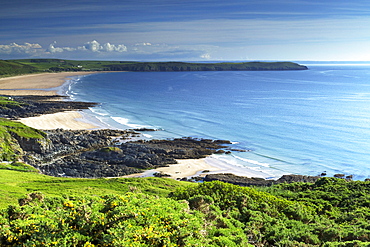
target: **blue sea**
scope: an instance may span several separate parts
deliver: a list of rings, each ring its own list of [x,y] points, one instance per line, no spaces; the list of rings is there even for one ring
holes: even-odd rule
[[[249,169],[266,178],[277,178],[284,174],[319,175],[324,172],[329,176],[339,173],[354,175],[354,179],[361,180],[370,177],[370,65],[362,64],[306,64],[310,70],[298,71],[236,71],[214,72],[131,72],[103,73],[71,78],[67,93],[73,100],[99,102],[99,106],[90,109],[88,114],[95,123],[105,127],[122,129],[146,127],[160,129],[155,132],[147,132],[147,138],[160,138],[189,137],[220,139],[233,141],[233,148],[245,149],[249,152],[234,152],[230,155],[213,155],[213,158],[228,164],[236,169]]]

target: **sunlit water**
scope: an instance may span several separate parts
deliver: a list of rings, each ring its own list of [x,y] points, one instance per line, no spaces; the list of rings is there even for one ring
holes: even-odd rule
[[[231,140],[236,148],[243,148],[251,151],[241,153],[235,152],[231,155],[214,155],[218,159],[227,162],[234,166],[244,167],[263,172],[264,177],[276,178],[283,174],[293,174],[316,175],[326,172],[329,176],[339,173],[352,175],[361,180],[370,176],[370,66],[351,66],[327,65],[325,66],[311,66],[307,71],[267,71],[255,72],[251,71],[203,72],[131,72],[94,74],[73,79],[68,92],[74,100],[91,101],[101,103],[98,107],[92,108],[90,114],[100,121],[103,126],[122,129],[144,127],[157,128],[162,130],[148,133],[154,138],[167,138],[188,136],[195,137]]]

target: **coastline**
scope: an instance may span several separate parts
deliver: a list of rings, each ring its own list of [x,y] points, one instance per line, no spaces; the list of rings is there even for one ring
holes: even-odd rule
[[[169,175],[165,177],[169,177],[173,179],[178,179],[196,177],[204,177],[209,174],[219,174],[230,173],[239,176],[247,177],[252,178],[252,177],[257,178],[269,179],[271,175],[261,172],[255,171],[246,167],[236,167],[217,159],[212,155],[205,158],[197,159],[177,159],[178,164],[169,165],[168,167],[162,167],[146,171],[142,173],[127,175],[122,177],[149,177],[154,175],[154,173],[159,173]]]
[[[68,77],[81,76],[95,73],[97,72],[61,72],[59,73],[48,73],[24,75],[4,78],[0,78],[0,94],[11,96],[27,96],[31,95],[44,96],[53,96],[58,95],[57,88],[62,86],[69,82]],[[75,130],[92,129],[100,128],[85,119],[81,111],[68,111],[66,112],[62,112],[51,114],[45,114],[41,116],[20,119],[19,121],[31,127],[38,129],[56,129],[58,128]]]
[[[58,73],[49,73],[33,74],[25,75],[10,77],[0,78],[0,94],[12,96],[23,95],[57,95],[57,90],[49,90],[61,86],[67,82],[68,77],[78,76],[92,74],[98,72],[62,72]]]
[[[62,72],[60,73],[52,73],[25,75],[0,79],[0,94],[12,96],[38,95],[45,96],[62,94],[61,89],[67,87],[69,82],[68,77],[88,75],[96,72]],[[207,174],[230,173],[241,176],[266,178],[270,175],[247,168],[235,167],[211,156],[208,157],[201,159],[191,159],[183,160],[179,159],[177,164],[146,171],[142,173],[129,175],[129,177],[142,177],[153,176],[155,172],[166,174],[174,179],[189,178],[193,176],[197,176],[201,177]],[[39,116],[20,119],[20,122],[33,128],[46,130],[53,129],[88,130],[97,129],[102,127],[97,126],[85,116],[84,112],[78,111],[67,111],[50,114],[46,114]]]

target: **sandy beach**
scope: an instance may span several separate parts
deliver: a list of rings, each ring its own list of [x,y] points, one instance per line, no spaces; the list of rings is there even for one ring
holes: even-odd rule
[[[219,169],[220,168],[214,167],[205,161],[205,159],[186,159],[184,160],[177,160],[178,164],[171,165],[168,167],[163,167],[155,169],[155,171],[170,175],[171,177],[175,179],[192,176],[199,175],[204,171],[218,171]]]
[[[99,127],[83,121],[83,115],[76,111],[68,111],[66,112],[60,112],[52,114],[46,114],[41,116],[25,118],[20,119],[19,121],[28,126],[33,128],[46,130],[51,129],[56,129],[60,128],[65,129],[79,130],[88,129],[95,129]]]
[[[91,74],[97,72],[62,72],[60,73],[52,73],[34,74],[26,75],[4,78],[0,78],[0,94],[12,96],[29,95],[57,95],[56,90],[48,90],[50,89],[58,87],[62,85],[67,81],[68,77]],[[57,129],[57,128],[78,130],[85,129],[94,129],[98,127],[84,121],[83,120],[83,115],[77,111],[70,111],[66,112],[62,112],[34,117],[20,119],[19,121],[31,127],[38,129]]]
[[[168,167],[162,167],[155,169],[146,171],[142,173],[128,175],[123,177],[148,177],[153,176],[153,174],[157,172],[169,175],[170,178],[174,179],[178,179],[196,177],[200,176],[201,177],[205,176],[208,174],[231,173],[238,176],[252,177],[267,178],[271,179],[271,175],[245,167],[237,167],[227,163],[218,159],[213,155],[200,159],[183,159],[185,160],[177,159],[178,164],[169,165]]]
[[[59,87],[65,83],[68,77],[97,73],[95,72],[63,72],[59,73],[49,73],[35,74],[16,76],[12,77],[0,78],[0,94],[9,95],[56,95],[56,91],[50,90],[46,90],[49,89]]]

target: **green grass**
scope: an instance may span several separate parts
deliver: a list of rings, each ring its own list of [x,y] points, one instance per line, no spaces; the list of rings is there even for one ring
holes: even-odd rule
[[[0,118],[0,161],[14,161],[18,160],[18,158],[23,152],[23,151],[19,144],[18,140],[23,138],[28,139],[43,139],[47,135],[41,131],[27,126],[19,122],[8,120],[9,119]]]
[[[13,100],[8,97],[0,96],[0,107],[11,108],[13,108],[15,106],[20,106],[23,105],[19,102]]]
[[[21,162],[2,162],[4,163],[0,163],[0,170],[6,169],[7,170],[12,170],[24,172],[38,172],[38,170],[32,166]]]
[[[45,133],[41,131],[27,126],[19,122],[8,120],[9,119],[0,118],[0,126],[5,128],[1,129],[3,130],[0,129],[0,133],[2,131],[9,131],[14,133],[20,137],[27,138],[33,138],[40,139],[44,138],[46,134]]]
[[[151,177],[147,178],[113,178],[109,179],[105,178],[97,179],[63,178],[52,177],[36,173],[15,171],[13,170],[0,169],[0,208],[4,208],[9,205],[17,203],[18,199],[25,196],[26,194],[37,191],[49,196],[70,195],[70,196],[91,195],[122,194],[129,192],[141,192],[146,194],[155,195],[162,197],[166,196],[176,188],[190,184],[186,182],[177,181],[172,179]]]
[[[0,60],[0,77],[5,77],[23,74],[28,74],[37,72],[39,70],[33,66],[21,63],[14,61],[8,61]]]
[[[4,127],[0,125],[0,160],[10,161],[14,161],[18,158],[16,157],[23,152],[16,139],[11,136],[6,127]]]

